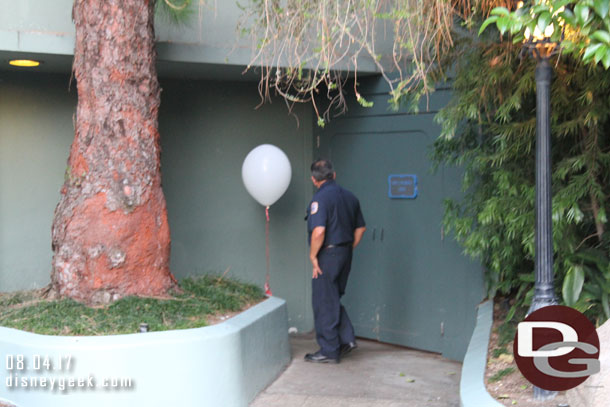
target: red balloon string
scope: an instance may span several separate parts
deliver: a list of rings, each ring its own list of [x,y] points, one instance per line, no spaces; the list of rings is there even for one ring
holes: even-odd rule
[[[269,212],[269,206],[267,206],[265,211],[266,215],[266,279],[264,287],[266,296],[272,296],[272,294],[269,283],[270,277],[270,242],[269,235],[270,237],[269,226],[270,221]]]

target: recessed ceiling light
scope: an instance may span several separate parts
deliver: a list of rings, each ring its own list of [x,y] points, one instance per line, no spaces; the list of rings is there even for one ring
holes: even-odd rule
[[[9,63],[11,65],[21,67],[34,67],[39,66],[41,62],[40,61],[24,59],[17,59],[13,60],[10,60]]]

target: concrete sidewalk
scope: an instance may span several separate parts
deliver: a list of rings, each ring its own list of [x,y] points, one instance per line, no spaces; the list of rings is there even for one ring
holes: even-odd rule
[[[459,407],[459,385],[461,364],[445,359],[438,355],[396,346],[366,340],[358,339],[358,348],[342,360],[340,364],[318,364],[303,361],[305,353],[316,351],[318,347],[312,335],[291,336],[291,343],[293,360],[284,373],[251,403],[250,407],[404,407]]]

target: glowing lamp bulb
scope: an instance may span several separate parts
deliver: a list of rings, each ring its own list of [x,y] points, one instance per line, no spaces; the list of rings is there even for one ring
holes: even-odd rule
[[[10,60],[9,63],[10,65],[20,67],[36,67],[40,65],[40,61],[23,59],[16,59],[14,60]]]

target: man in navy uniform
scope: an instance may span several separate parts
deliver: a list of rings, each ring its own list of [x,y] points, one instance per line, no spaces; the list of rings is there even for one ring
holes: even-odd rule
[[[321,348],[315,353],[310,353],[305,356],[305,361],[327,363],[338,363],[340,358],[356,348],[354,330],[346,311],[340,302],[340,297],[344,294],[352,261],[352,251],[359,243],[366,229],[359,202],[354,194],[338,185],[335,181],[336,174],[329,160],[317,160],[311,166],[312,182],[318,188],[308,208],[307,217],[310,248],[310,259],[312,263],[312,302],[317,342]]]

